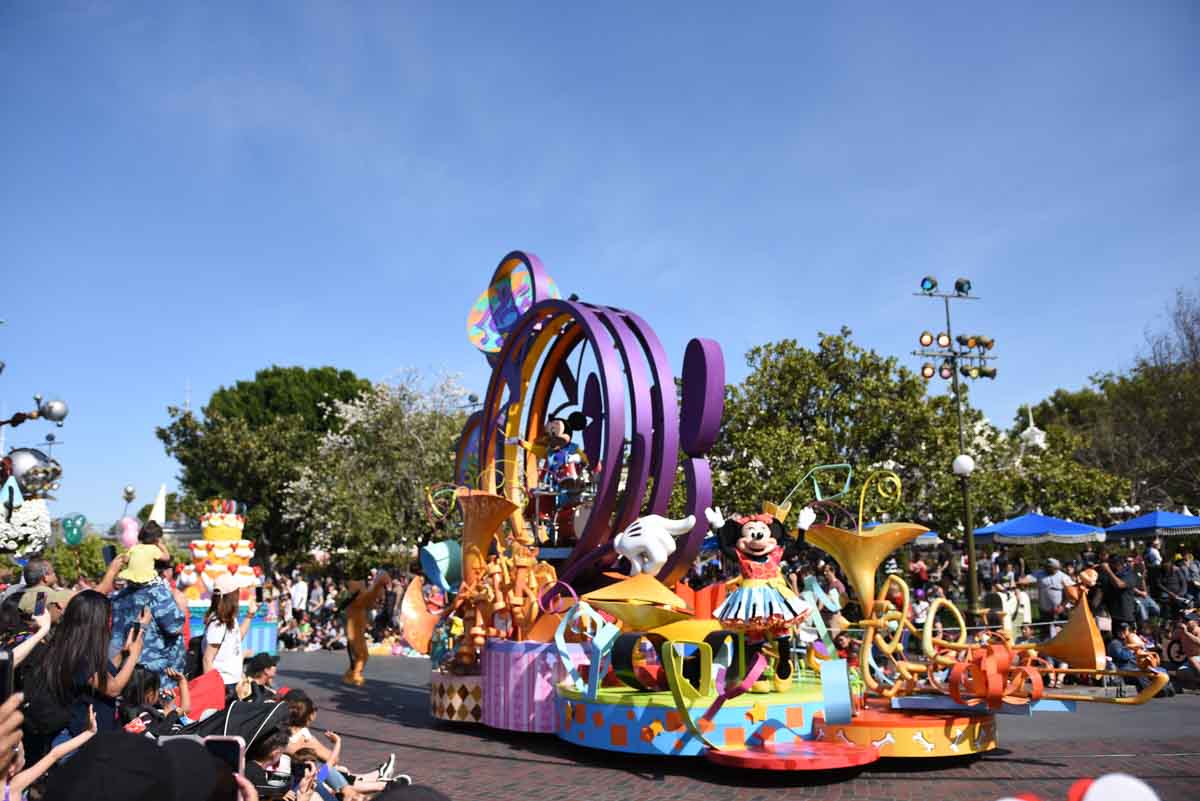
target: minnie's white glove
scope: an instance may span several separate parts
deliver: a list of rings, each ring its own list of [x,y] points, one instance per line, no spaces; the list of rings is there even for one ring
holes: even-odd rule
[[[715,531],[721,529],[725,524],[725,520],[719,507],[714,508],[705,508],[705,516],[710,528]]]
[[[800,531],[805,531],[812,526],[816,519],[816,512],[810,507],[805,507],[800,510],[799,514],[798,527]]]
[[[636,520],[613,540],[614,551],[629,560],[631,567],[631,575],[642,573],[657,574],[666,563],[669,556],[676,550],[675,537],[691,531],[695,525],[695,517],[691,515],[680,520],[673,520],[657,515],[647,515]]]

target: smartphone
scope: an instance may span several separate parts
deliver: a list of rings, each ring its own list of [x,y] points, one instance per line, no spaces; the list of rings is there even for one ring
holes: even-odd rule
[[[255,599],[256,603],[261,604],[263,601],[263,587],[260,585],[255,587]]]
[[[115,545],[107,544],[103,546],[102,551],[103,559],[106,565],[110,565],[117,555],[117,549]]]
[[[141,631],[141,623],[135,621],[131,627],[132,635],[131,640],[136,640]]]
[[[227,763],[235,773],[243,774],[245,767],[245,740],[239,736],[209,736],[204,738],[204,747],[215,757]]]
[[[33,616],[37,617],[41,615],[45,612],[47,594],[44,592],[38,592],[36,598],[33,610]]]
[[[12,652],[8,649],[0,649],[0,704],[8,700],[14,691],[14,665]]]

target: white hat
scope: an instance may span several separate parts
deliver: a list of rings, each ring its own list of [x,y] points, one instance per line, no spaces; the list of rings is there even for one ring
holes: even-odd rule
[[[237,594],[240,588],[240,582],[236,576],[225,571],[215,580],[214,591],[220,595],[233,594]]]

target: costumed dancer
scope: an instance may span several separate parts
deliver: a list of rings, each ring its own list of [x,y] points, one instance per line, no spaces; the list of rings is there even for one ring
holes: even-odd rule
[[[727,628],[745,632],[749,648],[761,648],[773,640],[775,649],[772,679],[757,681],[752,689],[757,692],[782,691],[791,687],[792,672],[790,630],[809,617],[813,610],[791,588],[782,575],[781,563],[802,541],[800,534],[790,537],[783,523],[791,506],[778,507],[766,502],[763,514],[724,518],[719,508],[705,510],[706,519],[718,538],[722,552],[738,561],[741,575],[730,583],[738,585],[712,614]]]
[[[367,611],[377,605],[391,581],[390,575],[385,571],[380,570],[369,588],[365,588],[366,582],[359,580],[352,580],[347,584],[351,597],[345,608],[345,624],[349,662],[349,667],[343,677],[343,683],[355,686],[362,686],[365,682],[363,671],[369,656],[366,640],[368,626]]]

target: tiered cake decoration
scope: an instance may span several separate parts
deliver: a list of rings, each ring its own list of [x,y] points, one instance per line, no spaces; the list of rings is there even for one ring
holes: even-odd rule
[[[185,589],[186,595],[193,600],[210,597],[216,580],[222,573],[232,573],[239,578],[243,600],[247,599],[256,582],[256,575],[249,563],[254,555],[254,542],[244,538],[245,517],[238,510],[244,511],[244,506],[232,500],[213,500],[211,504],[211,511],[201,516],[202,539],[190,543],[195,573],[201,579]]]

